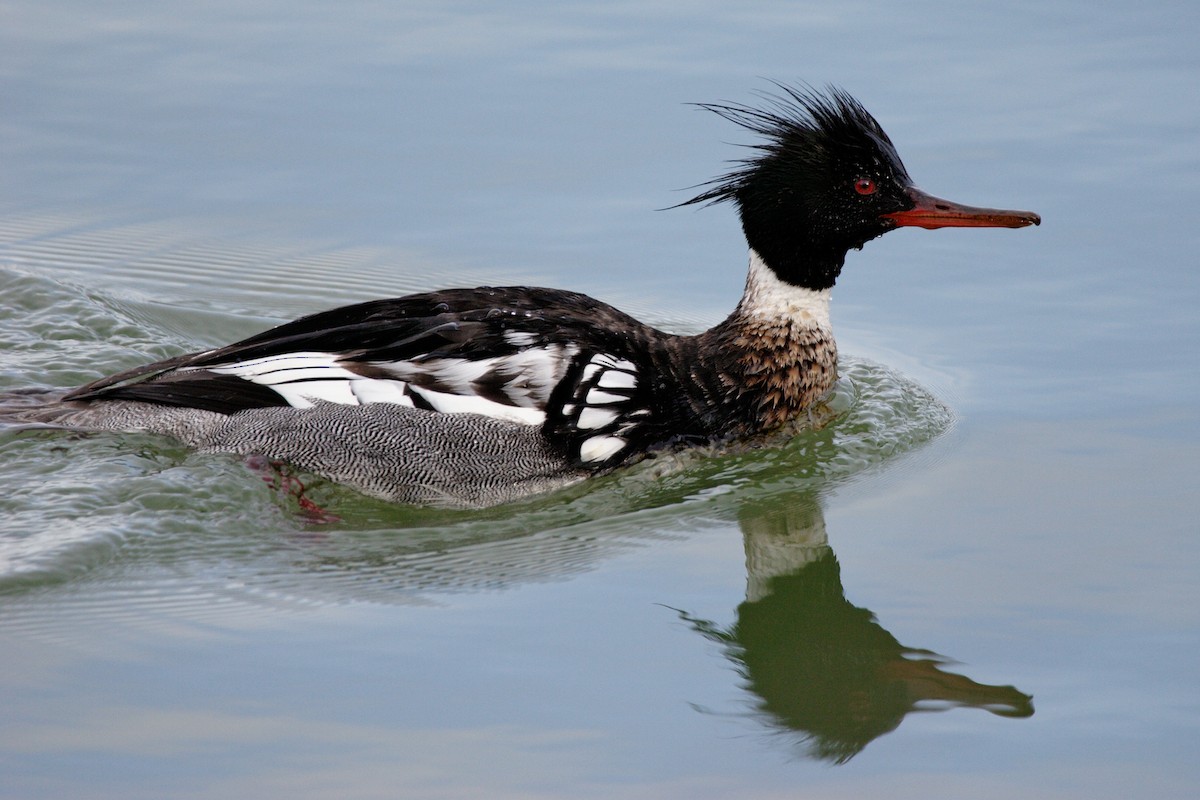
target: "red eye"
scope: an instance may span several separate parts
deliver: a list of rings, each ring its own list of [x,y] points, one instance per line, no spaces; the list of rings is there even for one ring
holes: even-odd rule
[[[869,195],[875,193],[877,189],[877,185],[871,178],[861,177],[855,181],[854,186],[856,192],[862,195]]]

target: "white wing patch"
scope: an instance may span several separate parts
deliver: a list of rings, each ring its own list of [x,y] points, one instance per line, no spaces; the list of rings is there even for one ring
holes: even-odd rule
[[[545,419],[545,412],[537,409],[506,405],[474,395],[468,396],[437,392],[424,388],[410,385],[409,390],[420,395],[435,411],[446,413],[474,413],[512,422],[533,425],[541,425]]]
[[[370,364],[377,376],[362,375],[346,367],[339,355],[320,352],[301,352],[269,356],[235,363],[201,368],[214,373],[233,375],[271,388],[293,407],[306,408],[323,401],[347,405],[364,405],[372,403],[393,403],[411,407],[418,406],[445,413],[474,413],[528,425],[541,425],[545,419],[544,406],[578,349],[575,345],[553,345],[496,357],[480,359],[441,358],[424,361],[374,362]],[[507,404],[480,395],[480,386],[485,384],[511,402]],[[512,344],[530,341],[513,332],[506,336]]]
[[[555,344],[542,347],[533,347],[503,356],[473,360],[446,358],[425,361],[371,362],[376,366],[417,387],[436,386],[437,390],[467,397],[478,395],[477,381],[495,382],[494,376],[501,376],[500,390],[511,403],[522,408],[543,410],[551,393],[564,376],[570,362],[579,351],[576,345]],[[508,332],[505,337],[513,344],[526,341],[524,332]]]
[[[471,413],[538,427],[546,421],[546,403],[580,352],[576,345],[556,344],[539,347],[530,346],[507,355],[476,359],[442,357],[393,362],[356,362],[325,352],[299,352],[263,357],[230,364],[188,368],[235,376],[270,388],[292,407],[306,408],[320,402],[354,405],[390,403],[448,413]],[[581,369],[572,395],[561,407],[561,415],[580,437],[578,456],[582,463],[598,465],[614,460],[629,446],[630,434],[652,411],[639,405],[639,370],[633,362],[603,352],[591,356]],[[504,338],[514,346],[532,345],[532,334],[509,331]]]
[[[405,382],[365,378],[343,367],[335,354],[316,352],[301,352],[264,357],[231,364],[204,368],[208,371],[220,374],[232,375],[272,388],[290,405],[297,408],[308,408],[320,400],[352,406],[375,402],[390,402],[410,406],[415,405],[406,392]]]

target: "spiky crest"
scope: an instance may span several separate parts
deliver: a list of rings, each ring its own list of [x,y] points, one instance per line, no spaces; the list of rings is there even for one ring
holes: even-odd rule
[[[840,88],[829,85],[823,93],[807,85],[798,87],[772,81],[780,93],[759,92],[763,107],[729,103],[700,103],[694,104],[763,137],[765,141],[742,146],[757,152],[754,156],[733,161],[737,168],[697,187],[709,187],[705,191],[678,205],[709,204],[730,200],[740,203],[744,191],[752,180],[770,180],[772,166],[786,167],[787,173],[807,167],[824,172],[832,165],[850,158],[876,160],[882,155],[897,178],[908,179],[907,174],[891,140],[877,121],[855,98]]]

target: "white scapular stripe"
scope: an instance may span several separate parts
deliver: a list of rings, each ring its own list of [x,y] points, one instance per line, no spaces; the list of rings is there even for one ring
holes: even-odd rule
[[[404,394],[404,382],[366,378],[342,367],[334,354],[317,352],[302,352],[263,357],[238,363],[205,368],[214,373],[232,375],[272,388],[290,405],[297,408],[308,408],[318,401],[331,402],[346,405],[357,405],[373,402],[391,402],[411,406],[413,401]]]
[[[269,356],[231,364],[205,368],[214,373],[235,375],[259,384],[272,385],[302,380],[321,379],[350,379],[359,377],[337,364],[337,356],[329,353],[315,352],[303,352]]]
[[[372,403],[391,403],[412,406],[413,401],[406,391],[407,384],[401,381],[397,381],[381,379],[364,379],[349,381],[350,390],[359,404],[364,405]]]
[[[309,408],[318,401],[331,402],[344,405],[360,405],[359,401],[351,390],[350,382],[345,380],[320,380],[289,384],[276,384],[271,387],[291,406],[297,408]]]
[[[471,382],[488,373],[498,359],[487,359],[474,362],[462,359],[440,359],[430,366],[408,362],[386,366],[395,368],[397,379],[370,378],[348,370],[339,363],[338,356],[329,353],[307,352],[265,357],[227,365],[205,368],[212,372],[233,375],[270,387],[290,405],[297,408],[308,408],[320,401],[349,405],[387,403],[414,406],[410,392],[419,394],[436,411],[447,413],[474,413],[522,424],[541,425],[545,418],[544,412],[534,406],[541,394],[548,395],[552,386],[532,392],[527,385],[524,391],[506,391],[520,406],[511,406],[485,399],[475,394]],[[441,384],[463,393],[439,392],[413,385],[400,378],[404,370],[410,375],[433,374]],[[516,364],[514,369],[520,374],[547,361],[545,355],[535,355]]]
[[[409,390],[421,396],[437,411],[445,413],[473,413],[521,424],[540,425],[545,421],[545,413],[537,409],[505,405],[474,395],[460,395],[438,392],[424,388],[410,385]]]

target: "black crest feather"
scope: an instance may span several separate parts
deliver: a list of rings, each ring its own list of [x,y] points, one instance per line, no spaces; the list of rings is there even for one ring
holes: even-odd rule
[[[708,110],[762,137],[764,141],[743,146],[755,151],[755,155],[733,161],[737,166],[727,173],[693,188],[709,187],[698,195],[678,205],[711,204],[729,200],[737,201],[749,182],[774,163],[786,164],[792,168],[810,166],[816,169],[836,158],[859,153],[866,157],[882,153],[891,163],[891,169],[903,172],[903,165],[889,137],[872,115],[852,96],[840,88],[829,86],[823,92],[806,85],[798,87],[772,81],[779,93],[758,93],[763,102],[761,107],[740,104],[696,103],[697,107]]]

